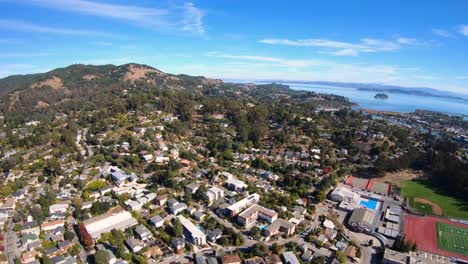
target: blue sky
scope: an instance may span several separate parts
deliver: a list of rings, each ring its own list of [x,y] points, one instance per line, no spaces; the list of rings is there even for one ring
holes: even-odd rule
[[[464,93],[468,93],[468,1],[262,1],[220,0],[187,2],[175,0],[166,1],[84,0],[0,0],[0,76],[40,72],[76,63],[95,64],[122,64],[130,62],[144,63],[171,73],[182,73],[227,79],[261,80],[265,79],[338,81],[349,82],[382,83],[409,86],[422,86]]]

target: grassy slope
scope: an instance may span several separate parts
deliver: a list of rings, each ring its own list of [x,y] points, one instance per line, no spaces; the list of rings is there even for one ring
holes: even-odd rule
[[[432,189],[419,182],[411,181],[406,181],[401,183],[401,192],[404,197],[413,198],[417,197],[426,199],[431,201],[437,204],[442,208],[444,215],[455,218],[464,219],[468,220],[468,211],[463,210],[463,201],[458,200],[455,198],[438,194]]]

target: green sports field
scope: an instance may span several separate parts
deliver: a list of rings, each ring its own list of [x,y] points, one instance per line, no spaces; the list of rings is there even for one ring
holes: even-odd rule
[[[401,192],[404,197],[409,198],[411,203],[413,198],[423,198],[433,202],[441,207],[444,215],[449,217],[468,220],[468,210],[465,209],[466,202],[455,198],[437,193],[434,189],[430,187],[423,181],[405,181],[401,183]],[[410,205],[426,213],[428,213],[428,209],[413,204]]]
[[[451,225],[445,223],[437,222],[436,224],[437,236],[438,248],[447,251],[461,254],[468,255],[468,229]]]

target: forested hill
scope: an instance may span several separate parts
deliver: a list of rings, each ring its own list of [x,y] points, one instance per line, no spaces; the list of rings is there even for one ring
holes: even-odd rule
[[[156,90],[185,92],[193,97],[197,95],[247,97],[255,98],[259,100],[267,98],[280,98],[286,96],[313,97],[323,105],[330,101],[332,106],[345,106],[350,103],[343,97],[292,91],[288,86],[280,85],[261,85],[225,83],[220,80],[206,78],[201,76],[177,75],[169,74],[148,66],[134,63],[117,66],[113,65],[95,66],[91,65],[73,65],[63,68],[56,69],[46,73],[38,74],[12,76],[0,79],[0,115],[4,116],[6,121],[14,125],[27,121],[36,120],[52,119],[57,113],[70,113],[70,111],[113,109],[131,109],[129,97],[135,94],[131,91],[149,91]]]

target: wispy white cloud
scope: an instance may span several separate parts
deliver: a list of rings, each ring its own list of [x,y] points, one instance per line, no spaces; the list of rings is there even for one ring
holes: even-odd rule
[[[182,25],[182,29],[183,31],[194,32],[200,34],[206,33],[205,32],[205,31],[202,19],[203,19],[204,13],[201,9],[197,8],[193,3],[185,3],[182,8],[183,10],[183,14],[181,23]]]
[[[219,52],[210,52],[205,55],[221,58],[234,59],[252,61],[273,63],[289,67],[305,67],[315,65],[319,65],[321,62],[314,60],[304,60],[286,59],[274,57],[265,56],[249,55],[237,55],[227,54]]]
[[[453,34],[446,30],[442,29],[432,29],[433,34],[434,34],[441,37],[450,38],[454,37]]]
[[[339,56],[356,56],[363,53],[385,52],[399,50],[402,46],[417,45],[421,44],[417,39],[401,37],[393,41],[370,38],[363,38],[357,43],[338,41],[326,39],[303,39],[299,40],[281,39],[263,39],[258,42],[273,45],[283,45],[303,47],[314,47],[323,48],[322,53],[327,53]]]
[[[355,64],[339,63],[333,61],[321,60],[299,60],[269,56],[249,55],[236,55],[217,52],[210,52],[205,55],[223,59],[229,59],[229,61],[225,61],[223,68],[231,70],[236,67],[236,73],[231,75],[224,73],[222,77],[228,76],[235,78],[248,76],[251,78],[269,78],[289,80],[320,80],[363,81],[368,77],[367,81],[372,81],[376,80],[385,81],[394,80],[399,78],[399,68],[394,66],[384,65]],[[257,75],[263,68],[264,72]],[[220,70],[213,69],[214,73]],[[255,71],[255,77],[251,74]],[[242,64],[242,68],[237,66]]]
[[[44,33],[57,34],[67,35],[84,36],[89,36],[112,37],[119,37],[119,35],[115,34],[97,31],[90,30],[72,29],[58,27],[46,26],[31,23],[23,21],[15,20],[0,19],[0,28],[4,30],[26,32]]]
[[[174,29],[194,33],[201,34],[205,32],[203,22],[204,12],[192,3],[188,2],[181,6],[171,6],[163,8],[146,7],[131,5],[115,4],[84,0],[19,0],[25,4],[31,4],[52,9],[83,14],[87,15],[120,20],[130,22],[140,26],[163,30]]]
[[[468,36],[468,25],[462,25],[459,27],[459,31],[458,32],[463,35],[466,36]]]

